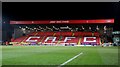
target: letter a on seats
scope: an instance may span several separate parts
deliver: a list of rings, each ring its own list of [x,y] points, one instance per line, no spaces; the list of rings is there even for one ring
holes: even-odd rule
[[[57,37],[47,37],[45,41],[46,43],[48,40],[52,40],[52,42],[55,42],[56,38]]]

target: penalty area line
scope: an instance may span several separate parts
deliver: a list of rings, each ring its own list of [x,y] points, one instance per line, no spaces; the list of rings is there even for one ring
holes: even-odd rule
[[[59,65],[58,67],[60,67],[68,63],[79,56],[83,54],[82,52],[77,55],[71,58],[65,62]]]

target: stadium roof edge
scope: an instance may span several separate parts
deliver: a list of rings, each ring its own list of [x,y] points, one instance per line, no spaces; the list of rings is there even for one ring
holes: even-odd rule
[[[42,20],[28,21],[10,21],[10,24],[96,24],[103,23],[101,24],[108,23],[114,23],[114,19],[96,19],[94,20]]]

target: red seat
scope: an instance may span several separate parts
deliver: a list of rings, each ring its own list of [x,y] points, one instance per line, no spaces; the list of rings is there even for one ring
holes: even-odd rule
[[[68,44],[73,43],[74,43],[78,44],[80,36],[83,37],[81,41],[81,43],[86,43],[82,40],[84,40],[84,37],[93,37],[92,34],[92,32],[74,32],[74,36],[72,36],[73,34],[73,32],[35,32],[31,33],[26,36],[25,36],[12,40],[12,42],[26,42],[26,39],[27,41],[29,37],[36,36],[41,38],[32,38],[29,40],[38,40],[35,42],[39,43],[37,42],[46,43],[52,43],[57,44],[66,43],[70,43]],[[100,40],[99,35],[101,35],[97,32],[95,32],[94,35],[96,38],[96,44],[99,44],[100,42]],[[53,43],[51,39],[50,41],[50,39],[45,42],[45,41],[47,37],[56,37],[56,39]],[[65,43],[64,41],[66,37],[76,37],[74,38],[70,38],[71,40],[68,39]]]
[[[96,33],[95,31],[94,36],[100,36],[100,35],[97,31]]]
[[[61,36],[72,36],[72,32],[61,32]]]

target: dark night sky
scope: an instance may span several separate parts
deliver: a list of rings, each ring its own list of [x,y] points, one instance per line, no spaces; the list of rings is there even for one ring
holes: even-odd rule
[[[4,19],[15,20],[55,20],[53,19],[57,20],[62,19],[60,20],[69,19],[101,19],[114,18],[116,13],[116,9],[117,7],[116,3],[108,2],[110,3],[94,3],[96,2],[92,3],[87,2],[85,3],[42,3],[38,2],[36,3],[30,2],[32,3],[27,3],[23,2],[25,3],[3,3],[3,10],[2,8],[3,12],[3,21]]]

